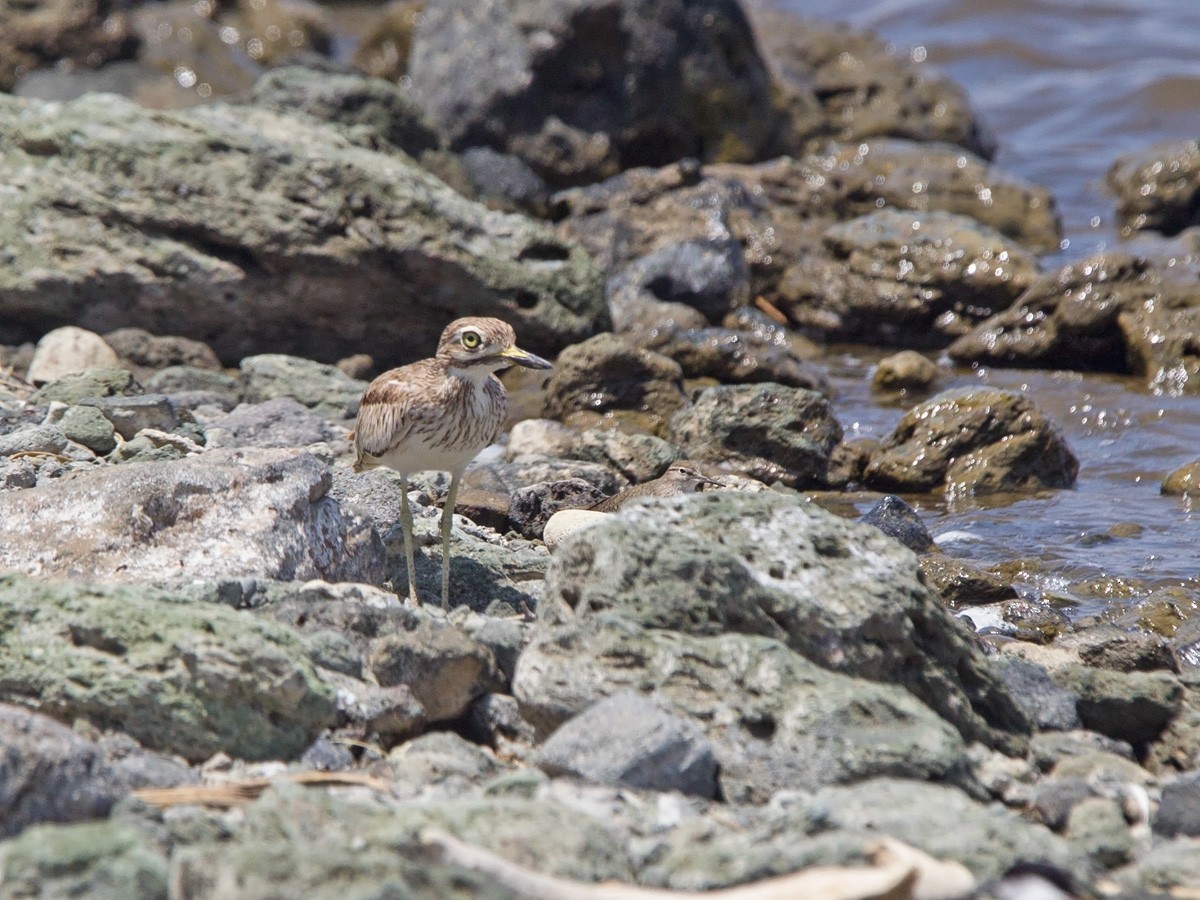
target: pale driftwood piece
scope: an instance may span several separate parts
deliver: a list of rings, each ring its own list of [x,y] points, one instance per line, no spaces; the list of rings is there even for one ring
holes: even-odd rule
[[[310,786],[365,786],[383,793],[390,793],[390,787],[387,782],[370,776],[348,773],[300,772],[268,778],[251,778],[201,785],[192,785],[169,788],[149,788],[132,791],[132,795],[163,809],[183,805],[199,805],[222,808],[228,808],[254,800],[276,781],[285,781]]]
[[[677,891],[612,883],[590,884],[531,871],[491,852],[465,843],[438,829],[428,829],[421,834],[422,843],[437,852],[441,861],[479,872],[531,900],[800,900],[912,900],[919,871],[911,859],[894,858],[892,844],[881,844],[872,855],[886,862],[872,867],[817,867],[751,884],[707,892]],[[924,855],[898,842],[893,842],[913,854]]]

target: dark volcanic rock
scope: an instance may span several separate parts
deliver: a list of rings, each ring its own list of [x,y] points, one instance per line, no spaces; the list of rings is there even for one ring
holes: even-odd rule
[[[153,581],[254,576],[288,580],[318,578],[375,582],[384,578],[384,552],[378,536],[364,519],[344,512],[327,493],[332,482],[327,468],[311,456],[280,450],[215,451],[181,461],[99,469],[70,480],[17,492],[0,494],[0,561],[5,567],[48,576],[124,581]]]
[[[750,160],[761,156],[773,138],[776,116],[771,102],[769,79],[742,10],[733,0],[702,0],[698,2],[643,0],[485,4],[455,0],[427,6],[414,34],[409,69],[416,98],[449,135],[453,148],[483,145],[519,155],[550,182],[559,185],[594,181],[631,166],[661,164],[682,158]]]
[[[1007,390],[966,388],[947,391],[909,410],[872,458],[863,477],[867,485],[877,489],[913,492],[931,491],[944,485],[952,489],[982,494],[1002,491],[1071,486],[1078,471],[1078,461],[1055,428],[1023,394]]]
[[[997,662],[997,670],[1015,699],[1039,730],[1066,731],[1079,728],[1081,724],[1076,705],[1078,698],[1076,694],[1057,685],[1043,668],[1033,663],[1013,657],[1005,657]]]
[[[337,128],[260,109],[216,104],[181,112],[149,111],[116,96],[96,95],[59,105],[0,98],[0,127],[10,149],[0,160],[0,177],[11,193],[0,211],[0,340],[10,343],[39,335],[53,325],[69,322],[102,333],[126,325],[203,340],[228,364],[267,349],[333,362],[356,351],[398,363],[429,355],[447,321],[464,312],[497,315],[512,322],[525,346],[547,353],[592,334],[607,322],[600,275],[581,249],[558,239],[546,227],[522,217],[491,212],[457,194],[401,154],[375,151],[354,144]]]
[[[737,472],[767,483],[778,481],[792,487],[816,487],[824,485],[831,452],[842,438],[842,430],[832,413],[828,400],[818,392],[768,383],[760,385],[721,386],[703,390],[692,406],[682,410],[672,419],[670,436],[691,458],[716,463]]]
[[[872,525],[917,553],[927,553],[935,547],[933,538],[915,510],[900,498],[893,495],[887,495],[858,520],[865,524]]]
[[[518,489],[513,493],[508,510],[508,516],[513,528],[528,539],[540,539],[546,523],[553,514],[562,509],[576,509],[587,508],[604,499],[606,495],[590,482],[578,478],[541,483]]]
[[[1075,665],[1056,670],[1052,674],[1057,684],[1078,694],[1077,709],[1084,726],[1101,734],[1139,746],[1156,739],[1181,707],[1184,691],[1179,681],[1167,673],[1122,673]]]

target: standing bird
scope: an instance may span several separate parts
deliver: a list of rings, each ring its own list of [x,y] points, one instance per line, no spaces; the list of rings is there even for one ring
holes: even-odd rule
[[[442,564],[442,605],[448,608],[450,541],[453,510],[460,478],[468,462],[499,437],[506,418],[507,399],[505,389],[494,373],[514,364],[533,369],[550,369],[552,363],[516,347],[513,327],[495,318],[461,318],[449,324],[442,333],[435,356],[383,373],[368,385],[361,399],[354,436],[356,472],[382,466],[396,471],[401,477],[401,513],[410,600],[419,605],[415,587],[412,514],[407,501],[408,475],[425,470],[449,471],[451,480],[441,519]]]
[[[686,463],[673,463],[659,478],[629,487],[613,496],[607,497],[590,507],[591,511],[611,513],[616,511],[633,499],[648,496],[667,497],[700,491],[704,485],[725,486],[723,482],[706,476],[693,466]]]

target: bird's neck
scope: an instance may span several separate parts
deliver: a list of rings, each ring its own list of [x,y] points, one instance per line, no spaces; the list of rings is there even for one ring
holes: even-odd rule
[[[488,366],[484,365],[465,367],[459,367],[451,364],[447,366],[447,373],[451,376],[462,380],[470,384],[477,389],[484,387],[494,374],[494,370]]]

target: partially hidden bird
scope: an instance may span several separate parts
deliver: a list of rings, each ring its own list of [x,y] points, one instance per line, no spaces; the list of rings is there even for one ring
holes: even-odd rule
[[[433,470],[450,472],[451,479],[441,518],[442,570],[442,606],[449,607],[450,571],[450,540],[453,510],[460,480],[465,467],[481,450],[498,440],[506,420],[507,394],[495,372],[513,365],[534,369],[551,369],[551,362],[517,347],[513,327],[497,318],[472,317],[455,320],[444,329],[434,356],[382,373],[369,384],[362,396],[353,438],[356,455],[356,472],[383,466],[400,474],[401,514],[410,602],[419,606],[414,574],[413,521],[407,494],[409,474]]]
[[[658,478],[632,486],[589,507],[591,511],[613,513],[629,502],[639,497],[667,497],[700,491],[705,485],[724,487],[724,483],[705,475],[692,465],[684,462],[671,464],[664,473]]]

